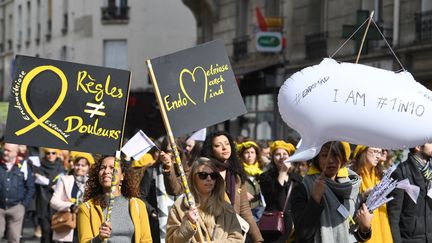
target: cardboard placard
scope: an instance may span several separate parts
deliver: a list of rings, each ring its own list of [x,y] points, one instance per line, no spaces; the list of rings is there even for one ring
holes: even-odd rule
[[[242,98],[237,85],[236,80],[222,41],[216,40],[188,49],[150,60],[155,79],[153,82],[156,82],[174,135],[176,137],[207,127],[243,114],[247,112]]]
[[[111,155],[120,149],[124,128],[124,124],[130,81],[130,71],[45,59],[25,56],[17,56],[15,63],[6,129],[5,141],[12,143],[72,150]]]

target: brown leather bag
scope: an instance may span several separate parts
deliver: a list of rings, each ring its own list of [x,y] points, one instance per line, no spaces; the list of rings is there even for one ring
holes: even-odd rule
[[[62,232],[71,230],[76,228],[76,214],[71,212],[64,212],[58,211],[52,216],[51,223],[51,228],[52,230]]]
[[[291,181],[288,191],[286,199],[284,204],[283,211],[264,211],[263,214],[258,223],[258,226],[261,232],[282,235],[285,233],[285,225],[284,214],[291,192],[293,184]]]

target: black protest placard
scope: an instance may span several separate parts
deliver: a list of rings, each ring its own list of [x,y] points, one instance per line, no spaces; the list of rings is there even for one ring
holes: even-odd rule
[[[128,71],[32,57],[24,56],[16,56],[7,120],[5,140],[10,143],[22,144],[71,150],[112,155],[120,149],[124,128],[124,124],[130,81],[130,72]]]
[[[218,40],[203,44],[193,48],[188,49],[150,60],[151,65],[150,72],[154,73],[154,81],[159,88],[160,95],[174,136],[177,137],[199,129],[204,128],[246,113],[246,109],[237,85],[236,80],[222,41]]]

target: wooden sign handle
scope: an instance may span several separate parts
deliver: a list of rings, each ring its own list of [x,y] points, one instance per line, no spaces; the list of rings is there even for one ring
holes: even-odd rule
[[[191,207],[195,207],[195,201],[191,193],[187,182],[187,178],[184,172],[177,146],[176,145],[173,133],[171,127],[160,93],[156,78],[154,74],[153,68],[151,62],[151,60],[147,60],[146,62],[150,76],[154,89],[155,93],[160,109],[165,128],[167,133],[168,139],[175,156],[175,160],[178,167],[178,171],[179,171],[183,189],[189,205]],[[199,238],[199,242],[203,242],[204,236],[203,238],[202,231],[197,223],[197,229]]]

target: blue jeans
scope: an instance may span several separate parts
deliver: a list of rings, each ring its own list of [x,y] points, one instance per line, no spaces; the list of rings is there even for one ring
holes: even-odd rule
[[[262,216],[263,213],[265,208],[261,206],[258,206],[252,209],[250,210],[252,210],[252,214],[256,222],[258,222]]]

